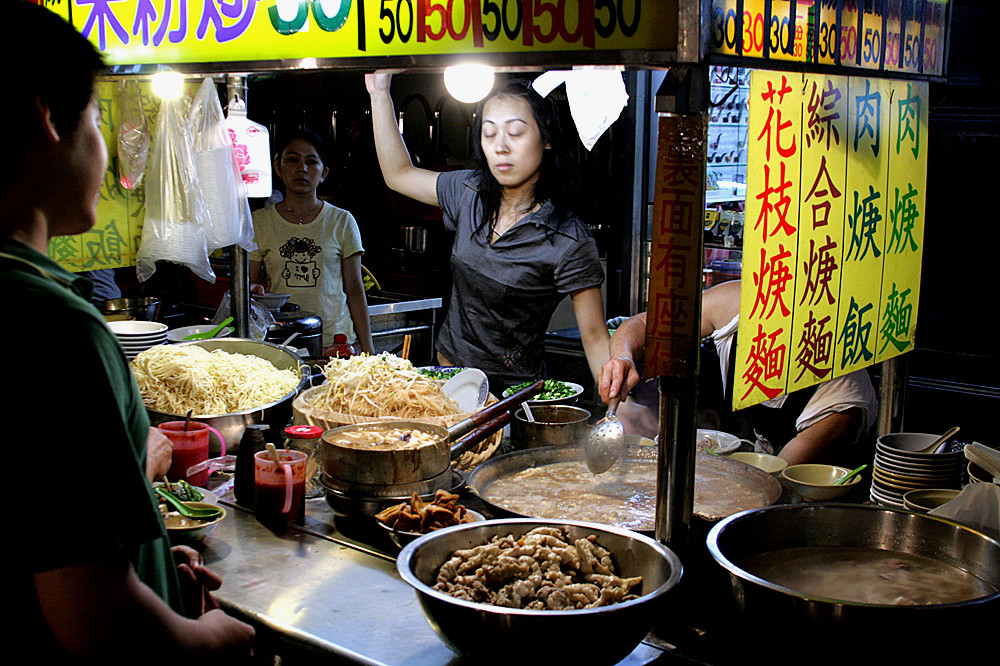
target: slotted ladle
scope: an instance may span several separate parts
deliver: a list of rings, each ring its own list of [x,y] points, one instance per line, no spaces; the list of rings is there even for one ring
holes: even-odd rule
[[[588,469],[594,474],[600,474],[609,470],[623,454],[625,449],[625,435],[623,425],[615,414],[619,399],[615,398],[609,401],[609,406],[606,416],[597,422],[590,433],[585,446],[585,458]]]

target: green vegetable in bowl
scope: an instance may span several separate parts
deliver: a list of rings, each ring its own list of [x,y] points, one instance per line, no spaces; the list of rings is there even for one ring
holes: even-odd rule
[[[433,379],[440,380],[448,380],[462,370],[462,368],[455,367],[457,368],[437,369],[433,369],[425,368],[419,369],[420,373]]]
[[[194,502],[204,500],[204,494],[185,480],[181,480],[177,482],[166,482],[163,488],[179,501],[188,502]]]
[[[529,399],[534,401],[541,400],[550,400],[570,397],[576,394],[577,390],[572,386],[564,382],[547,378],[544,382],[542,391]],[[530,385],[535,382],[525,382],[511,387],[505,391],[506,395],[510,395]]]

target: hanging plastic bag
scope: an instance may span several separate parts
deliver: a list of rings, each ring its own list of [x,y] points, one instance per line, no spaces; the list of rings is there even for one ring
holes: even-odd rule
[[[215,84],[211,78],[206,77],[196,93],[188,116],[193,138],[193,155],[198,178],[209,212],[210,224],[206,230],[209,251],[232,245],[239,245],[248,251],[256,249],[250,208],[244,185],[236,159],[234,147],[228,131]]]
[[[118,147],[117,152],[118,160],[119,182],[124,189],[131,190],[137,189],[142,182],[146,167],[150,137],[149,128],[143,107],[138,83],[134,78],[121,81],[120,90],[120,101],[121,115],[118,128]]]
[[[215,282],[216,277],[209,262],[206,229],[210,224],[208,208],[202,195],[193,159],[191,134],[187,119],[187,98],[174,99],[161,102],[156,125],[156,136],[147,176],[145,214],[136,267],[138,281],[146,281],[156,271],[155,262],[163,260],[187,266],[199,277],[211,283]]]
[[[270,327],[277,322],[268,309],[259,303],[251,299],[250,303],[248,333],[251,338],[260,341],[264,341]],[[212,320],[213,324],[220,324],[223,320],[232,315],[231,308],[231,299],[230,292],[226,290]]]
[[[270,149],[269,132],[265,127],[248,119],[246,115],[246,104],[237,98],[230,101],[228,106],[229,112],[226,118],[226,125],[230,133],[242,177],[247,189],[247,195],[251,197],[269,197],[273,194],[271,175],[272,170]]]

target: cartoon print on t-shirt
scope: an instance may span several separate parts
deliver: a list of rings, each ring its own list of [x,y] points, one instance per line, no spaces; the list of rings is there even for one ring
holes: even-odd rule
[[[282,277],[288,287],[313,287],[317,285],[320,272],[317,262],[312,259],[323,249],[311,239],[292,237],[278,249],[280,256],[286,259],[285,267],[282,272]]]

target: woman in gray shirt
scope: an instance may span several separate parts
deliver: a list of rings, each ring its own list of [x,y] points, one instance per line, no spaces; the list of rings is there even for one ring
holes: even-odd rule
[[[440,364],[476,367],[486,372],[497,392],[513,384],[543,377],[543,337],[554,309],[566,294],[570,295],[591,373],[596,377],[601,365],[608,360],[609,339],[600,287],[604,277],[594,241],[587,227],[572,212],[572,178],[563,159],[566,152],[555,106],[523,82],[512,82],[491,92],[476,117],[480,140],[477,145],[478,169],[439,173],[413,166],[398,128],[389,89],[392,75],[381,72],[365,76],[371,99],[376,151],[385,181],[391,189],[421,202],[442,208],[445,227],[456,234],[450,258],[453,276],[451,302],[438,338],[437,351]]]

